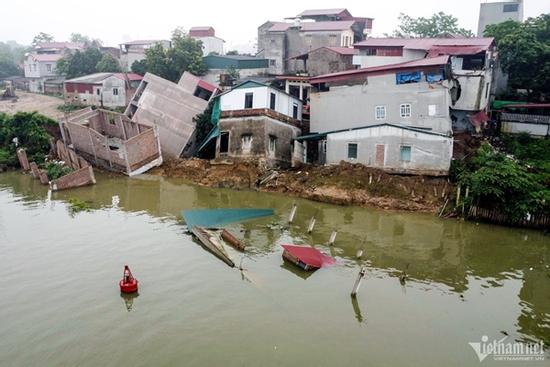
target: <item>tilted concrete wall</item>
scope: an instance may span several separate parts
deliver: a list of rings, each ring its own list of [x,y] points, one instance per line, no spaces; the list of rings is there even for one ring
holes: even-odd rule
[[[173,83],[152,74],[147,73],[142,82],[146,86],[141,93],[142,85],[137,91],[142,94],[135,103],[135,97],[126,111],[127,115],[132,116],[132,121],[149,126],[157,125],[159,133],[163,157],[168,158],[178,158],[183,154],[186,146],[193,143],[192,138],[194,137],[195,125],[193,118],[207,108],[208,101],[196,97],[190,92],[191,88]]]
[[[380,168],[391,172],[417,174],[440,175],[447,175],[449,169],[452,156],[453,139],[451,137],[429,134],[385,125],[377,127],[335,133],[327,135],[327,151],[326,160],[327,164],[338,164],[341,160],[353,163],[360,163],[370,167]],[[411,146],[410,162],[401,161],[400,150],[402,146]],[[357,159],[348,158],[348,143],[357,143]],[[377,145],[384,145],[383,163],[377,162]]]
[[[446,134],[452,132],[452,125],[449,112],[451,101],[448,82],[429,84],[425,82],[396,85],[395,73],[368,77],[363,85],[331,87],[330,91],[312,93],[310,97],[310,132],[324,132],[365,126],[383,123],[394,123],[429,129]],[[400,104],[411,103],[411,117],[407,118],[400,117]],[[386,118],[381,120],[375,118],[375,106],[386,106]],[[429,116],[429,105],[435,105],[435,116]]]

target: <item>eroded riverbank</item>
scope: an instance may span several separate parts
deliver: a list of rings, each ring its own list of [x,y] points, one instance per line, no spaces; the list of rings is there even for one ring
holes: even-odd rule
[[[270,172],[253,162],[244,162],[229,164],[212,164],[209,160],[195,159],[187,159],[166,162],[160,167],[151,172],[162,177],[183,178],[200,185],[217,188],[250,189],[266,192],[273,192],[331,204],[373,207],[385,209],[433,213],[440,209],[453,191],[453,187],[446,178],[391,175],[379,170],[346,163],[335,166],[320,167],[316,166],[306,166],[296,169],[277,171],[277,176],[261,185],[260,180]]]

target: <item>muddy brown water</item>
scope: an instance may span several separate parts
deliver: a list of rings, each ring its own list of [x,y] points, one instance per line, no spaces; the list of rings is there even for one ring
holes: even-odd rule
[[[27,175],[15,172],[0,174],[0,366],[477,366],[481,363],[469,344],[487,336],[489,340],[506,338],[506,342],[550,341],[550,238],[540,232],[435,218],[431,215],[387,212],[361,208],[336,206],[251,191],[233,191],[198,187],[179,180],[145,175],[133,178],[98,173],[98,185],[53,194]],[[180,210],[201,207],[270,207],[276,211],[273,217],[227,226],[250,247],[242,261],[245,272],[232,269],[194,242],[183,225]],[[311,244],[337,258],[337,265],[305,274],[283,263],[281,243]],[[138,297],[121,297],[117,283],[127,262],[140,282]],[[368,269],[355,302],[348,296],[361,264]],[[67,202],[71,197],[89,201],[92,211],[72,213]],[[550,358],[547,350],[544,362],[500,362],[488,357],[482,365],[548,365]],[[293,201],[299,205],[295,223],[288,228],[286,223]],[[333,229],[340,229],[334,247],[324,245]],[[317,219],[312,236],[305,233],[311,216]],[[403,286],[398,275],[406,268],[409,279]],[[240,253],[228,249],[237,264],[242,262]],[[354,257],[359,249],[363,250],[362,260]]]

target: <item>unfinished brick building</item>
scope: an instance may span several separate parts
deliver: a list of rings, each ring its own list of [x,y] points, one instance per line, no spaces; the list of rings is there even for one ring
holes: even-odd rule
[[[162,158],[158,132],[155,126],[148,126],[133,122],[125,115],[105,110],[88,108],[71,114],[64,120],[60,122],[60,126],[65,144],[84,157],[89,162],[98,167],[132,176],[143,173],[151,168],[162,164]]]

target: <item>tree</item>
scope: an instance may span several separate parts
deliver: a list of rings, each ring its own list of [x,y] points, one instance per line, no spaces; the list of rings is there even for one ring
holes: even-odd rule
[[[196,75],[203,75],[208,70],[202,59],[202,43],[190,37],[182,30],[179,28],[172,32],[172,47],[166,51],[160,43],[146,50],[145,70],[140,69],[141,72],[149,72],[168,80],[177,82],[183,73],[188,71]],[[135,67],[142,68],[143,64],[139,64]]]
[[[193,119],[196,125],[195,126],[196,135],[195,138],[200,145],[208,135],[213,128],[214,127],[211,122],[212,115],[213,109],[213,104],[214,103],[210,102],[204,112],[196,115]]]
[[[99,72],[121,72],[121,68],[119,62],[109,53],[104,53],[101,59],[96,65],[96,71]]]
[[[10,42],[6,43],[0,42],[0,78],[21,75],[22,71],[18,65],[23,61],[24,55],[26,48],[14,42]]]
[[[33,47],[36,47],[38,44],[48,42],[53,42],[54,40],[53,36],[43,32],[40,32],[39,34],[34,37],[32,43],[31,43]]]
[[[444,37],[453,37],[454,35],[458,35],[468,37],[473,37],[474,35],[471,31],[458,26],[458,19],[451,15],[443,12],[433,14],[430,18],[420,17],[414,18],[402,13],[398,17],[400,24],[397,29],[393,32],[393,37],[403,37],[424,38],[429,37],[433,38]]]
[[[85,75],[92,74],[97,72],[96,66],[102,58],[102,53],[96,48],[89,48],[82,52],[78,50],[73,54],[64,57],[57,61],[56,68],[59,75],[64,75],[68,78],[73,78]]]
[[[79,33],[71,33],[70,38],[70,42],[76,43],[80,43],[87,44],[91,43],[91,40],[89,36],[83,35]]]
[[[516,89],[528,89],[528,100],[536,100],[550,96],[550,14],[544,14],[536,18],[529,18],[523,23],[510,20],[502,23],[487,26],[483,35],[494,37],[499,54],[499,58],[503,69],[509,76],[508,82],[510,87]]]
[[[147,71],[147,64],[145,59],[143,60],[135,61],[131,66],[131,70],[132,72],[143,76]]]

